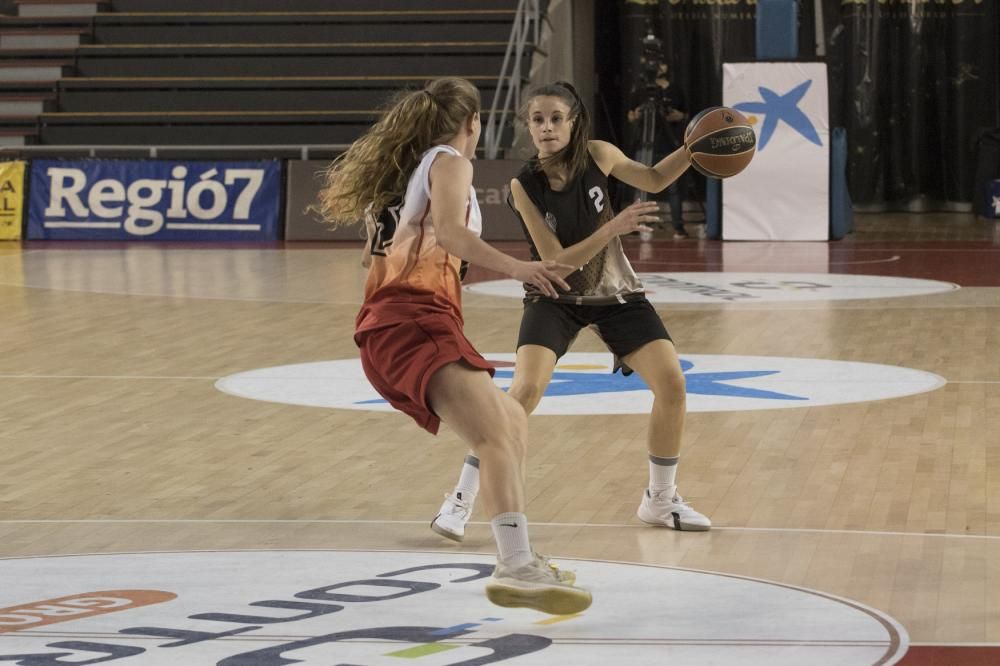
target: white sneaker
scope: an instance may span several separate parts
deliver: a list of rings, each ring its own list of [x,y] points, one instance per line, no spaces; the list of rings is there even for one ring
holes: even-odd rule
[[[471,516],[474,505],[475,496],[469,496],[468,501],[462,498],[463,493],[457,491],[445,495],[445,500],[436,516],[430,524],[431,529],[440,535],[452,540],[460,542],[464,539],[465,527]]]
[[[572,585],[575,583],[576,579],[575,571],[562,569],[557,565],[551,562],[550,558],[541,555],[536,552],[534,552],[535,557],[540,559],[544,565],[552,569],[559,581],[565,583]]]
[[[670,498],[664,492],[651,495],[648,489],[644,493],[642,501],[638,508],[637,513],[638,518],[646,523],[657,525],[664,525],[680,531],[708,531],[711,527],[711,521],[705,516],[697,512],[676,493]]]
[[[534,560],[527,565],[514,569],[498,563],[492,577],[486,586],[486,597],[494,604],[505,607],[525,607],[556,615],[566,615],[578,613],[587,609],[592,603],[591,592],[562,580],[558,570],[552,567],[546,559],[536,554]]]

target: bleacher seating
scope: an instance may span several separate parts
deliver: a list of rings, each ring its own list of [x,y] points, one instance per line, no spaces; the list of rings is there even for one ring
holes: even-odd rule
[[[0,18],[0,143],[46,146],[135,145],[335,145],[349,143],[370,125],[391,90],[418,85],[433,76],[460,75],[474,81],[481,89],[486,109],[492,101],[517,5],[513,0],[335,0],[13,0],[20,15]]]

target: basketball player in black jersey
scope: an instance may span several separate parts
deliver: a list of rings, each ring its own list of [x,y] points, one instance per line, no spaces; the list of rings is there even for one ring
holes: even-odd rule
[[[705,531],[712,527],[709,519],[696,511],[677,493],[676,480],[686,409],[685,381],[673,342],[660,318],[645,297],[644,289],[623,251],[619,236],[647,228],[644,223],[657,222],[655,202],[637,202],[616,215],[609,204],[608,175],[645,192],[659,192],[675,181],[691,164],[683,146],[651,167],[630,159],[613,144],[589,139],[590,114],[572,86],[562,81],[533,89],[521,111],[538,154],[512,179],[510,204],[522,221],[534,257],[580,267],[564,277],[571,289],[552,298],[525,284],[524,310],[517,344],[516,367],[510,393],[530,414],[542,398],[559,358],[564,355],[582,327],[591,326],[615,356],[615,370],[627,375],[636,370],[654,394],[648,438],[649,485],[642,495],[636,515],[644,522],[680,530]],[[468,455],[455,490],[449,494],[431,525],[434,531],[453,540],[462,540],[478,489],[478,459]]]

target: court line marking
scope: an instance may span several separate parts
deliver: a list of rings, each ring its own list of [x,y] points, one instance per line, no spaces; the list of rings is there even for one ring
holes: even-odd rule
[[[158,376],[136,375],[50,375],[28,374],[0,374],[0,380],[7,379],[76,379],[99,380],[179,380],[218,381],[232,375],[216,376]],[[946,379],[946,384],[1000,384],[1000,380],[954,380]],[[871,363],[866,361],[841,361],[855,363]],[[317,361],[313,363],[320,363],[329,361]],[[351,360],[349,359],[330,359],[334,360]],[[546,416],[542,413],[537,416]]]
[[[963,384],[1000,384],[1000,380],[949,380],[948,383]]]
[[[969,287],[956,284],[956,289],[946,292],[937,292],[899,296],[862,297],[847,299],[795,301],[785,301],[783,307],[766,306],[746,303],[707,302],[703,303],[650,301],[654,307],[669,307],[673,309],[712,310],[716,309],[758,311],[846,310],[889,309],[911,309],[915,310],[973,308],[1000,308],[1000,304],[933,303],[916,305],[907,303],[895,304],[872,303],[866,306],[853,302],[860,301],[867,303],[874,301],[946,296],[960,290],[975,288],[994,289],[998,287]],[[47,285],[36,285],[0,281],[0,286],[54,292],[104,295],[108,296],[158,298],[186,301],[222,301],[256,303],[337,306],[360,306],[361,298],[349,300],[334,299],[328,300],[315,300],[225,295],[209,295],[136,291],[126,291],[96,288],[76,288]],[[463,296],[493,299],[502,304],[503,309],[521,310],[521,303],[518,297],[470,291],[467,287],[478,283],[471,282],[463,286]],[[498,305],[494,303],[488,305],[471,303],[465,303],[466,307],[495,309]]]
[[[784,639],[710,639],[667,639],[645,638],[641,639],[597,638],[565,638],[551,637],[554,644],[584,646],[679,646],[776,647],[794,647],[801,646],[835,648],[869,647],[882,648],[892,644],[889,639],[881,641],[863,640]],[[109,632],[102,633],[98,632],[86,633],[13,631],[3,636],[11,638],[41,638],[46,639],[63,638],[124,639],[150,642],[163,640],[163,636],[126,635]],[[308,635],[263,635],[253,634],[221,637],[214,639],[229,643],[272,643],[278,641],[293,641],[314,638]],[[478,632],[473,637],[449,636],[444,639],[449,643],[457,643],[461,645],[475,645],[485,640],[499,638],[502,634]],[[398,641],[372,639],[351,639],[352,644],[398,646]],[[557,623],[580,616],[558,617]]]
[[[363,302],[359,299],[350,301],[328,300],[280,299],[264,297],[221,296],[134,291],[119,291],[107,289],[81,288],[74,288],[58,286],[44,286],[19,283],[0,282],[0,286],[16,287],[20,288],[58,292],[133,297],[165,298],[169,299],[186,300],[226,301],[241,302],[289,304],[324,305],[359,305]]]
[[[910,647],[919,646],[965,647],[1000,647],[1000,643],[980,642],[911,642]]]
[[[217,381],[221,377],[195,376],[134,376],[124,375],[120,376],[82,375],[14,375],[0,374],[0,379],[93,379],[116,380],[126,380],[130,379],[143,380],[204,380]]]
[[[110,525],[123,524],[307,524],[382,525],[417,525],[426,526],[426,520],[328,519],[9,519],[0,521],[0,525],[39,524],[106,524]],[[1000,535],[985,535],[888,531],[878,531],[808,528],[724,527],[726,526],[713,526],[710,531],[805,533],[828,534],[842,534],[866,536],[890,536],[1000,540]],[[651,529],[648,525],[642,524],[531,522],[531,527],[606,528]],[[490,526],[489,522],[469,521],[469,525]]]
[[[712,264],[703,262],[665,261],[638,260],[630,262],[634,265],[645,263],[667,266],[689,265],[696,266],[725,268],[725,264],[719,263]],[[851,261],[828,261],[827,266],[851,265],[885,263],[894,262],[901,259],[901,255],[895,255],[889,258]],[[752,262],[747,263],[737,262],[741,267],[766,266],[772,269],[776,266],[815,266],[805,260],[799,261],[792,260],[785,263],[778,264],[763,262],[758,263]],[[747,272],[742,269],[738,270],[722,271],[724,272]],[[768,272],[776,272],[772,270]]]

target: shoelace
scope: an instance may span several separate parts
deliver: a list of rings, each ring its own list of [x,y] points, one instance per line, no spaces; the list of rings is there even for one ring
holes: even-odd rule
[[[459,513],[468,514],[470,508],[467,502],[450,493],[446,493],[444,497],[454,505],[452,509],[451,513]]]
[[[549,568],[556,574],[558,579],[560,571],[559,566],[551,562],[550,558],[542,555],[537,552],[533,551],[533,554],[537,560],[539,560],[543,566]]]
[[[675,493],[672,498],[669,498],[665,500],[672,503],[676,505],[680,505],[685,507],[689,507],[688,503],[677,493]],[[663,493],[656,493],[651,495],[651,499],[657,501],[664,501],[664,496]]]

